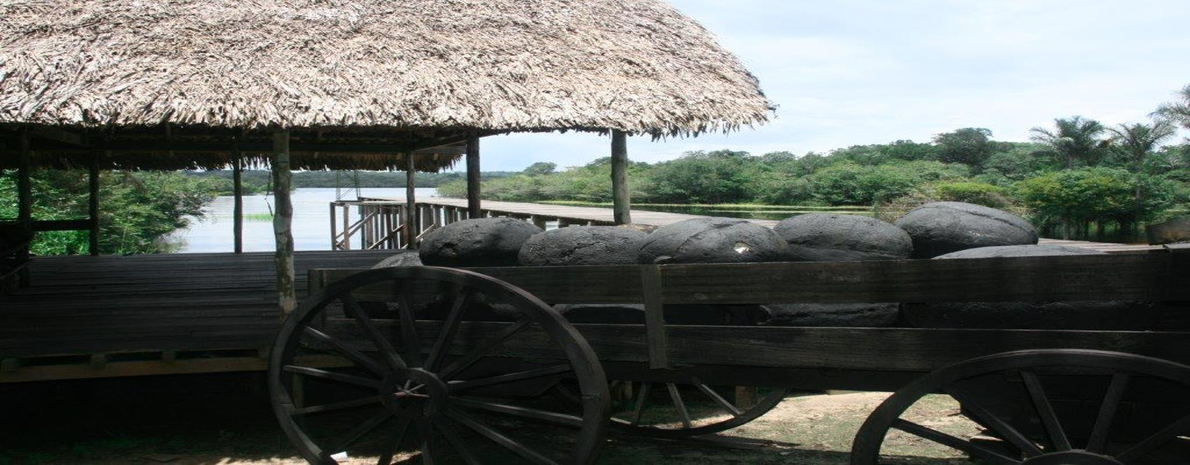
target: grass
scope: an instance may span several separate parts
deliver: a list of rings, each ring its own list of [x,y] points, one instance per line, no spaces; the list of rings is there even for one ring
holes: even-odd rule
[[[267,213],[252,213],[250,214],[246,214],[243,216],[245,221],[258,222],[268,222],[273,221],[274,215]]]

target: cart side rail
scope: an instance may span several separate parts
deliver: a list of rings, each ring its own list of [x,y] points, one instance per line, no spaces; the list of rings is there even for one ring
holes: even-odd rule
[[[548,303],[635,303],[690,304],[753,304],[799,302],[831,303],[983,301],[1092,301],[1097,300],[1190,301],[1190,253],[1155,253],[1151,254],[847,262],[786,262],[764,263],[535,267],[468,268],[520,287]],[[361,269],[316,269],[311,271],[312,289],[365,270]],[[361,292],[377,300],[392,300],[392,286],[375,286]]]

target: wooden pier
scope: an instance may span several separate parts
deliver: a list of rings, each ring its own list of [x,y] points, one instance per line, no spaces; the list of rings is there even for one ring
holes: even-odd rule
[[[216,254],[165,254],[122,256],[83,256],[39,257],[30,262],[31,286],[0,298],[0,383],[40,380],[204,372],[264,370],[264,350],[271,345],[280,324],[272,253]],[[295,261],[298,296],[304,296],[309,268],[370,267],[394,251],[312,252],[296,252]]]
[[[379,198],[365,198],[355,201],[332,202],[332,246],[334,250],[350,250],[353,238],[359,243],[353,247],[369,249],[402,248],[408,247],[408,234],[401,219],[405,213],[405,201]],[[613,208],[606,208],[515,202],[483,201],[481,213],[485,217],[512,217],[531,221],[543,229],[549,229],[574,225],[615,225]],[[419,228],[412,237],[419,237],[443,225],[468,218],[468,203],[466,199],[444,198],[427,198],[417,202]],[[1162,250],[1161,246],[1050,239],[1040,239],[1042,244],[1063,245],[1097,250],[1109,253],[1143,253]],[[705,216],[633,209],[631,215],[634,224],[661,226]],[[750,219],[749,221],[771,227],[777,224],[776,220]],[[350,209],[356,209],[358,221],[348,222]]]

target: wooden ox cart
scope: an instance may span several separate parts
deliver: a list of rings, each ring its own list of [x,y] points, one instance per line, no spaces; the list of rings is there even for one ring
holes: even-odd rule
[[[332,463],[343,456],[379,456],[379,464],[420,450],[422,461],[477,463],[592,463],[610,427],[645,435],[678,436],[716,432],[748,422],[777,405],[788,389],[895,391],[872,413],[853,440],[852,464],[879,464],[886,434],[910,434],[993,464],[1105,464],[1168,463],[1160,453],[1190,434],[1190,336],[1182,303],[1190,300],[1190,254],[1163,252],[1150,254],[877,262],[781,263],[452,269],[428,267],[313,270],[310,277],[316,290],[285,323],[272,353],[270,379],[275,411],[289,438],[310,462]],[[794,327],[751,326],[725,317],[724,324],[673,324],[681,316],[670,310],[717,305],[726,312],[741,305],[798,302],[903,302],[1097,301],[1161,301],[1165,312],[1152,331]],[[981,438],[958,437],[904,412],[921,398],[945,392],[960,402],[961,412],[985,430]],[[572,324],[550,304],[644,304],[642,322]]]

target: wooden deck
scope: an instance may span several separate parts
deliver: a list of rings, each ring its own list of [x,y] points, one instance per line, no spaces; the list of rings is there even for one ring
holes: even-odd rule
[[[80,256],[36,258],[31,264],[32,286],[12,295],[0,296],[0,382],[26,379],[26,371],[46,357],[85,355],[98,372],[102,365],[143,354],[169,361],[186,353],[235,350],[248,353],[270,346],[280,323],[276,301],[273,253],[219,254],[174,254],[100,257]],[[297,252],[295,264],[299,296],[305,295],[307,270],[317,267],[367,267],[396,252],[392,251]]]
[[[482,205],[484,210],[498,214],[505,213],[524,217],[535,216],[564,219],[571,224],[614,224],[612,208],[588,207],[531,203],[489,201],[485,200]],[[1041,239],[1040,243],[1045,244],[1064,245],[1097,250],[1110,253],[1141,253],[1163,250],[1160,246],[1051,239]],[[696,215],[640,210],[631,211],[633,223],[657,226],[662,226],[690,219],[706,217],[702,215]],[[424,203],[466,209],[467,205],[466,199],[443,198],[426,198],[418,201]],[[774,226],[779,222],[775,220],[752,219],[750,221],[770,227]],[[400,199],[391,202],[403,203]]]

